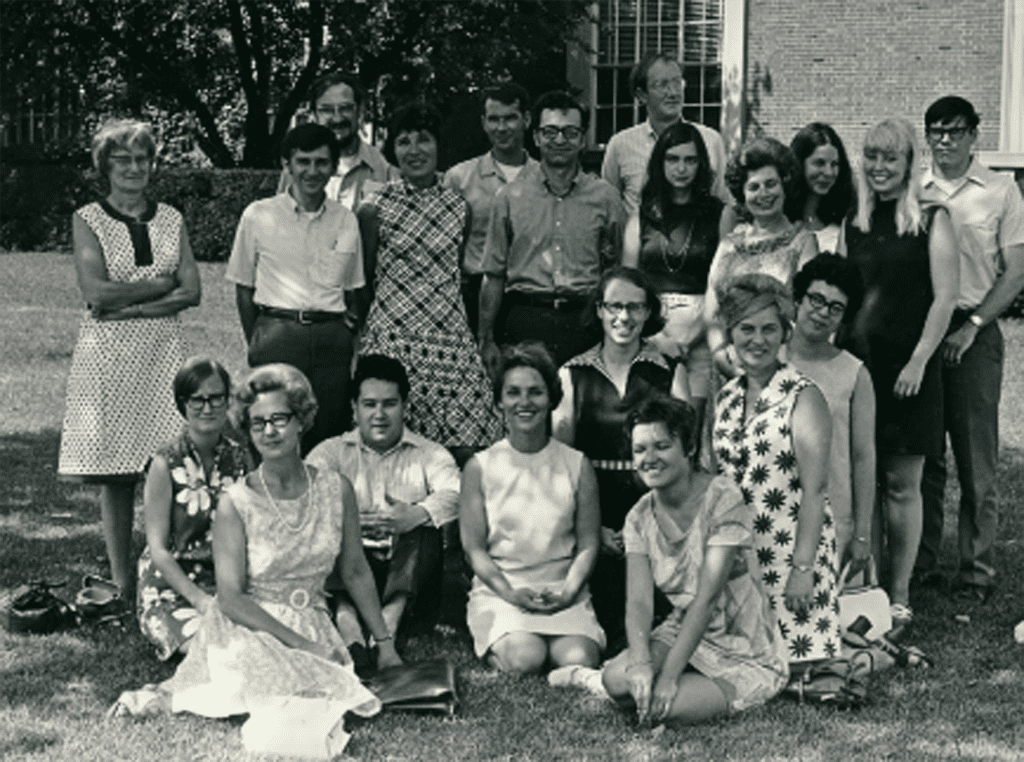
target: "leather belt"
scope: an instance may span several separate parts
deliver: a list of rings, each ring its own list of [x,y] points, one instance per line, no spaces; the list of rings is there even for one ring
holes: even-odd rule
[[[337,312],[310,310],[294,310],[258,305],[258,313],[266,316],[293,321],[303,325],[309,325],[319,323],[342,321],[346,319],[347,312]]]
[[[511,305],[523,305],[543,307],[560,311],[577,311],[585,307],[589,298],[585,295],[575,294],[552,294],[532,293],[513,291],[504,295]]]
[[[598,470],[617,471],[629,471],[633,470],[633,464],[632,460],[613,460],[591,459],[591,463],[594,469]]]

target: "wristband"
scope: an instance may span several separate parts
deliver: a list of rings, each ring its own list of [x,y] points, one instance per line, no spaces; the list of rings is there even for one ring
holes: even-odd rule
[[[793,563],[791,565],[793,570],[805,573],[810,572],[814,569],[811,565],[805,565]]]
[[[976,313],[972,313],[967,320],[977,328],[981,328],[983,326],[984,322],[983,318]]]
[[[869,541],[868,537],[864,536],[859,536],[854,539],[859,542],[868,543]]]
[[[383,642],[390,641],[394,638],[389,634],[387,636],[381,637],[374,636],[374,643],[379,644]]]

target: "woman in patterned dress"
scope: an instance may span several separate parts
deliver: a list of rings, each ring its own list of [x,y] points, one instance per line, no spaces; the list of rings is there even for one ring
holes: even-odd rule
[[[406,423],[416,432],[451,449],[459,462],[502,437],[501,422],[490,399],[489,382],[477,347],[470,332],[460,289],[460,261],[468,223],[468,205],[457,192],[443,186],[436,170],[441,120],[435,109],[417,103],[398,110],[389,127],[385,155],[398,165],[402,176],[368,197],[358,210],[367,277],[374,297],[360,342],[361,354],[381,354],[398,359],[409,372],[411,386]]]
[[[797,270],[818,253],[815,235],[800,222],[792,223],[784,212],[787,196],[794,192],[793,184],[799,171],[791,150],[772,138],[760,138],[749,142],[727,168],[726,178],[731,192],[752,221],[741,223],[720,241],[710,268],[705,299],[705,319],[708,325],[708,342],[716,369],[728,378],[736,374],[735,358],[730,352],[719,312],[720,291],[732,278],[745,273],[763,273],[773,277],[790,287]]]
[[[174,399],[187,424],[179,436],[159,449],[150,462],[144,487],[147,546],[139,561],[137,610],[141,632],[156,645],[159,660],[167,660],[178,652],[187,652],[188,641],[200,623],[198,619],[212,603],[215,586],[212,544],[212,523],[221,492],[250,471],[253,463],[248,448],[228,432],[228,406],[232,383],[226,370],[214,360],[198,357],[187,360],[174,379]]]
[[[722,313],[730,342],[735,349],[741,373],[723,386],[717,404],[712,438],[720,472],[735,480],[751,513],[759,578],[770,598],[792,664],[836,657],[840,654],[835,527],[827,496],[832,424],[827,402],[813,382],[793,367],[779,362],[779,350],[790,334],[794,309],[788,286],[765,274],[746,274],[732,281],[723,292]]]
[[[246,714],[275,701],[308,702],[307,720],[316,728],[315,712],[322,712],[336,723],[347,710],[368,717],[380,711],[380,701],[360,684],[344,642],[333,624],[324,596],[324,581],[333,568],[338,571],[379,647],[381,667],[401,664],[381,613],[373,577],[362,549],[358,512],[351,484],[342,475],[309,467],[300,457],[301,434],[313,424],[318,405],[308,378],[291,365],[269,364],[253,371],[236,395],[241,427],[248,429],[262,459],[261,466],[227,488],[221,496],[213,529],[213,546],[216,569],[216,598],[202,616],[186,655],[173,676],[161,684],[124,694],[112,710],[113,715],[187,711],[210,718]]]
[[[99,484],[103,531],[113,579],[125,602],[133,599],[135,576],[130,559],[135,486],[150,455],[177,433],[181,424],[171,391],[173,379],[185,357],[177,313],[200,302],[200,279],[180,213],[168,205],[150,202],[145,196],[157,148],[150,126],[141,122],[119,121],[106,124],[94,137],[92,151],[94,167],[110,186],[106,199],[86,205],[73,214],[74,259],[79,286],[88,308],[82,321],[69,376],[58,471],[62,478]]]
[[[728,478],[693,470],[697,418],[689,404],[659,395],[642,402],[628,417],[634,466],[650,491],[629,511],[623,532],[627,557],[628,595],[627,619],[629,649],[605,665],[602,681],[614,699],[636,708],[639,721],[689,723],[762,704],[784,688],[788,675],[786,648],[767,596],[754,578],[752,519],[738,487]],[[671,615],[652,632],[654,590],[660,590],[669,597],[674,607]]]

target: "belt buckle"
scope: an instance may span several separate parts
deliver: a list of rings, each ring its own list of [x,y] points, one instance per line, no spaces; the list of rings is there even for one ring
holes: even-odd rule
[[[305,609],[310,604],[310,596],[307,590],[300,588],[295,588],[289,596],[289,603],[294,609],[299,610]]]
[[[559,297],[557,296],[553,298],[552,303],[553,309],[557,310],[561,310],[561,308],[569,303],[569,299],[565,297]]]
[[[297,311],[298,319],[298,323],[302,325],[312,325],[313,321],[305,316],[307,311],[301,309]]]

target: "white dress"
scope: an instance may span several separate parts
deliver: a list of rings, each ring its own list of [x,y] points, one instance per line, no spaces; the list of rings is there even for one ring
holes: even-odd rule
[[[553,586],[565,579],[576,553],[575,517],[579,478],[583,454],[552,438],[543,449],[535,453],[521,453],[505,438],[475,456],[480,463],[487,528],[487,551],[513,588],[530,587],[538,590]],[[588,588],[584,585],[572,606],[553,614],[542,614],[525,611],[505,601],[480,579],[475,576],[467,607],[467,619],[477,655],[482,657],[496,641],[510,632],[519,631],[552,636],[578,635],[588,637],[604,647],[605,635],[596,618]]]
[[[87,311],[83,317],[69,375],[58,471],[62,477],[81,478],[140,474],[152,453],[179,433],[183,423],[173,398],[173,380],[186,356],[177,315],[156,318],[98,321]],[[182,216],[172,206],[158,204],[138,222],[121,214],[104,202],[94,202],[77,211],[99,240],[110,281],[128,283],[176,273],[179,263]],[[132,229],[138,242],[147,237],[153,262],[139,265]]]

